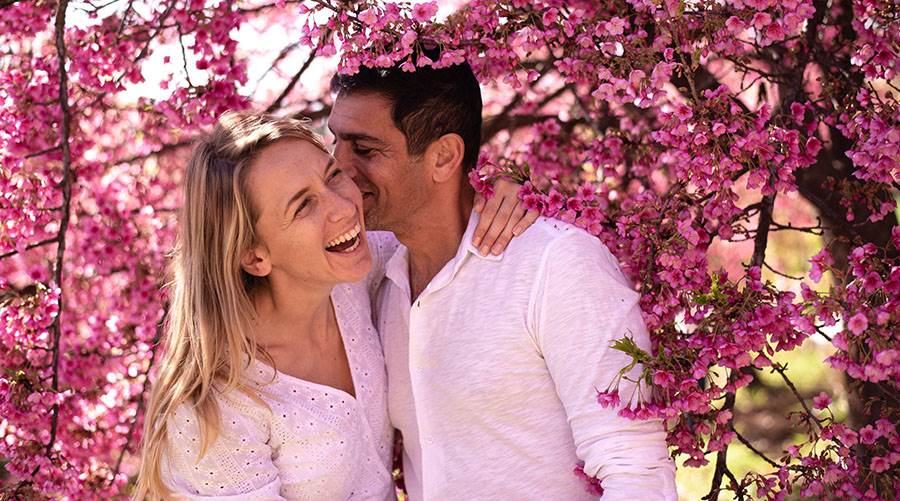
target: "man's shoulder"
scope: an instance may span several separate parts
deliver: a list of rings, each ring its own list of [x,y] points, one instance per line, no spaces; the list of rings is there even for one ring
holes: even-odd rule
[[[527,254],[562,253],[577,252],[588,249],[607,250],[600,240],[585,230],[569,223],[546,217],[539,217],[532,226],[519,236],[513,239],[510,245],[510,249],[515,244],[514,254]]]

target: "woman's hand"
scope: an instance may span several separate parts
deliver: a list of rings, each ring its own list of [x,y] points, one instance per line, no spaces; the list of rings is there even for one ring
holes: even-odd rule
[[[541,214],[537,211],[526,211],[518,195],[521,185],[510,180],[501,178],[496,181],[493,188],[494,194],[487,202],[481,194],[476,194],[474,210],[481,215],[473,236],[473,245],[477,247],[482,255],[494,254],[498,255],[504,251],[513,237],[519,235],[532,225]]]

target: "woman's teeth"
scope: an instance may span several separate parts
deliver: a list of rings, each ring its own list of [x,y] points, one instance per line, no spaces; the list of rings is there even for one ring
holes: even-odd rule
[[[341,253],[351,252],[359,246],[360,240],[358,237],[361,230],[361,227],[358,222],[355,227],[351,230],[329,242],[325,249],[332,252],[343,252]]]
[[[326,249],[333,247],[357,237],[361,229],[361,227],[358,222],[354,227],[354,228],[347,232],[339,236],[331,241],[326,245]]]

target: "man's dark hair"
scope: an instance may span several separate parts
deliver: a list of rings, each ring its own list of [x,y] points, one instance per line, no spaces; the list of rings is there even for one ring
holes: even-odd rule
[[[387,68],[361,68],[358,73],[351,75],[335,75],[331,82],[332,93],[347,94],[371,92],[381,95],[392,103],[392,117],[395,125],[406,137],[408,153],[412,155],[421,155],[430,143],[449,133],[456,133],[463,139],[465,146],[463,164],[464,170],[470,170],[476,166],[481,141],[482,103],[479,85],[469,64],[464,63],[438,69],[422,67],[413,72],[402,71],[399,66]]]

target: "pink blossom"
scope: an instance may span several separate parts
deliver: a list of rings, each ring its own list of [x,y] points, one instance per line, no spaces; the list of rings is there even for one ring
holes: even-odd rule
[[[860,441],[864,444],[873,444],[881,435],[877,430],[870,425],[868,425],[859,430],[859,437]]]
[[[436,1],[433,0],[428,2],[413,5],[412,10],[412,15],[414,20],[420,22],[428,22],[438,13],[438,5]]]
[[[606,391],[602,392],[598,392],[597,396],[597,400],[600,405],[604,407],[618,407],[619,403],[619,396],[617,391]]]
[[[866,314],[862,312],[858,312],[850,318],[847,322],[847,327],[853,334],[859,335],[868,328],[868,320]]]
[[[827,408],[831,403],[831,399],[825,392],[820,392],[813,400],[813,408],[821,410]]]
[[[737,34],[744,30],[745,26],[742,20],[736,16],[732,16],[727,19],[725,24],[729,31],[733,34]]]
[[[883,472],[888,470],[892,465],[883,457],[874,457],[871,459],[870,468],[875,472]]]
[[[377,10],[374,8],[369,8],[362,12],[358,16],[359,20],[369,26],[374,25],[377,23],[379,15]]]

